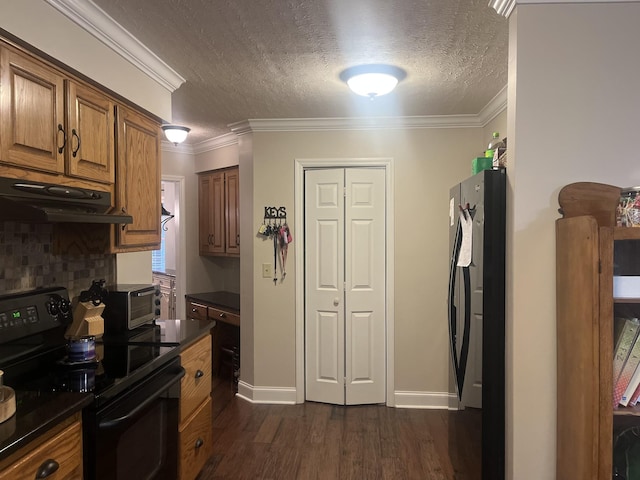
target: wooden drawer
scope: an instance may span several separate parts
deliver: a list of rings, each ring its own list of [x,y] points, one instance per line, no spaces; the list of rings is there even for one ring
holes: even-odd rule
[[[179,443],[180,447],[180,465],[179,467],[181,480],[190,480],[195,478],[201,470],[212,453],[213,434],[212,429],[212,403],[210,397],[204,403],[199,406],[193,416],[184,424],[180,430],[180,438]]]
[[[184,422],[192,413],[206,398],[210,396],[212,379],[211,374],[211,335],[206,335],[183,351],[181,355],[181,362],[182,366],[185,370],[185,375],[181,382],[180,419],[180,423]]]
[[[186,308],[186,315],[187,319],[207,320],[207,306],[205,305],[199,304],[195,302],[188,302]]]
[[[51,480],[82,479],[83,475],[82,466],[82,436],[81,421],[77,420],[56,435],[34,448],[30,443],[17,453],[24,455],[8,467],[0,472],[0,480],[44,478],[37,475],[45,463],[53,461],[58,464],[57,470],[45,478]],[[37,438],[34,442],[38,442]]]
[[[208,315],[209,319],[218,321],[222,321],[233,325],[240,326],[240,316],[235,314],[234,314],[221,310],[212,307],[208,307]]]

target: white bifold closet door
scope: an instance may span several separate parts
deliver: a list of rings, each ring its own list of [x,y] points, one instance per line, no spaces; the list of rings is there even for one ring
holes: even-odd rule
[[[381,168],[329,168],[305,170],[305,384],[307,400],[344,405],[385,403],[386,365],[385,271],[386,213],[385,170]]]

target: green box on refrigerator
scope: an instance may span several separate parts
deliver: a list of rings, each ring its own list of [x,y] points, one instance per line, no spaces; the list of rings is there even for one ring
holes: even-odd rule
[[[493,163],[493,157],[475,157],[472,162],[472,176],[484,170],[492,169]]]

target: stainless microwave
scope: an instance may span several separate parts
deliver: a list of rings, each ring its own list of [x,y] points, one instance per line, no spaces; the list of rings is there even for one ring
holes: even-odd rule
[[[134,329],[155,319],[160,316],[160,288],[151,284],[118,284],[107,287],[108,292],[104,300],[105,306],[102,316],[104,320],[104,327],[105,333],[116,333]]]

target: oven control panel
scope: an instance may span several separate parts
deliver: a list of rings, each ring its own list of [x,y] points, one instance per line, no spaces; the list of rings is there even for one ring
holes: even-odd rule
[[[0,343],[2,343],[21,338],[70,323],[72,319],[71,305],[69,299],[67,290],[61,286],[52,288],[41,289],[25,292],[0,296]]]

